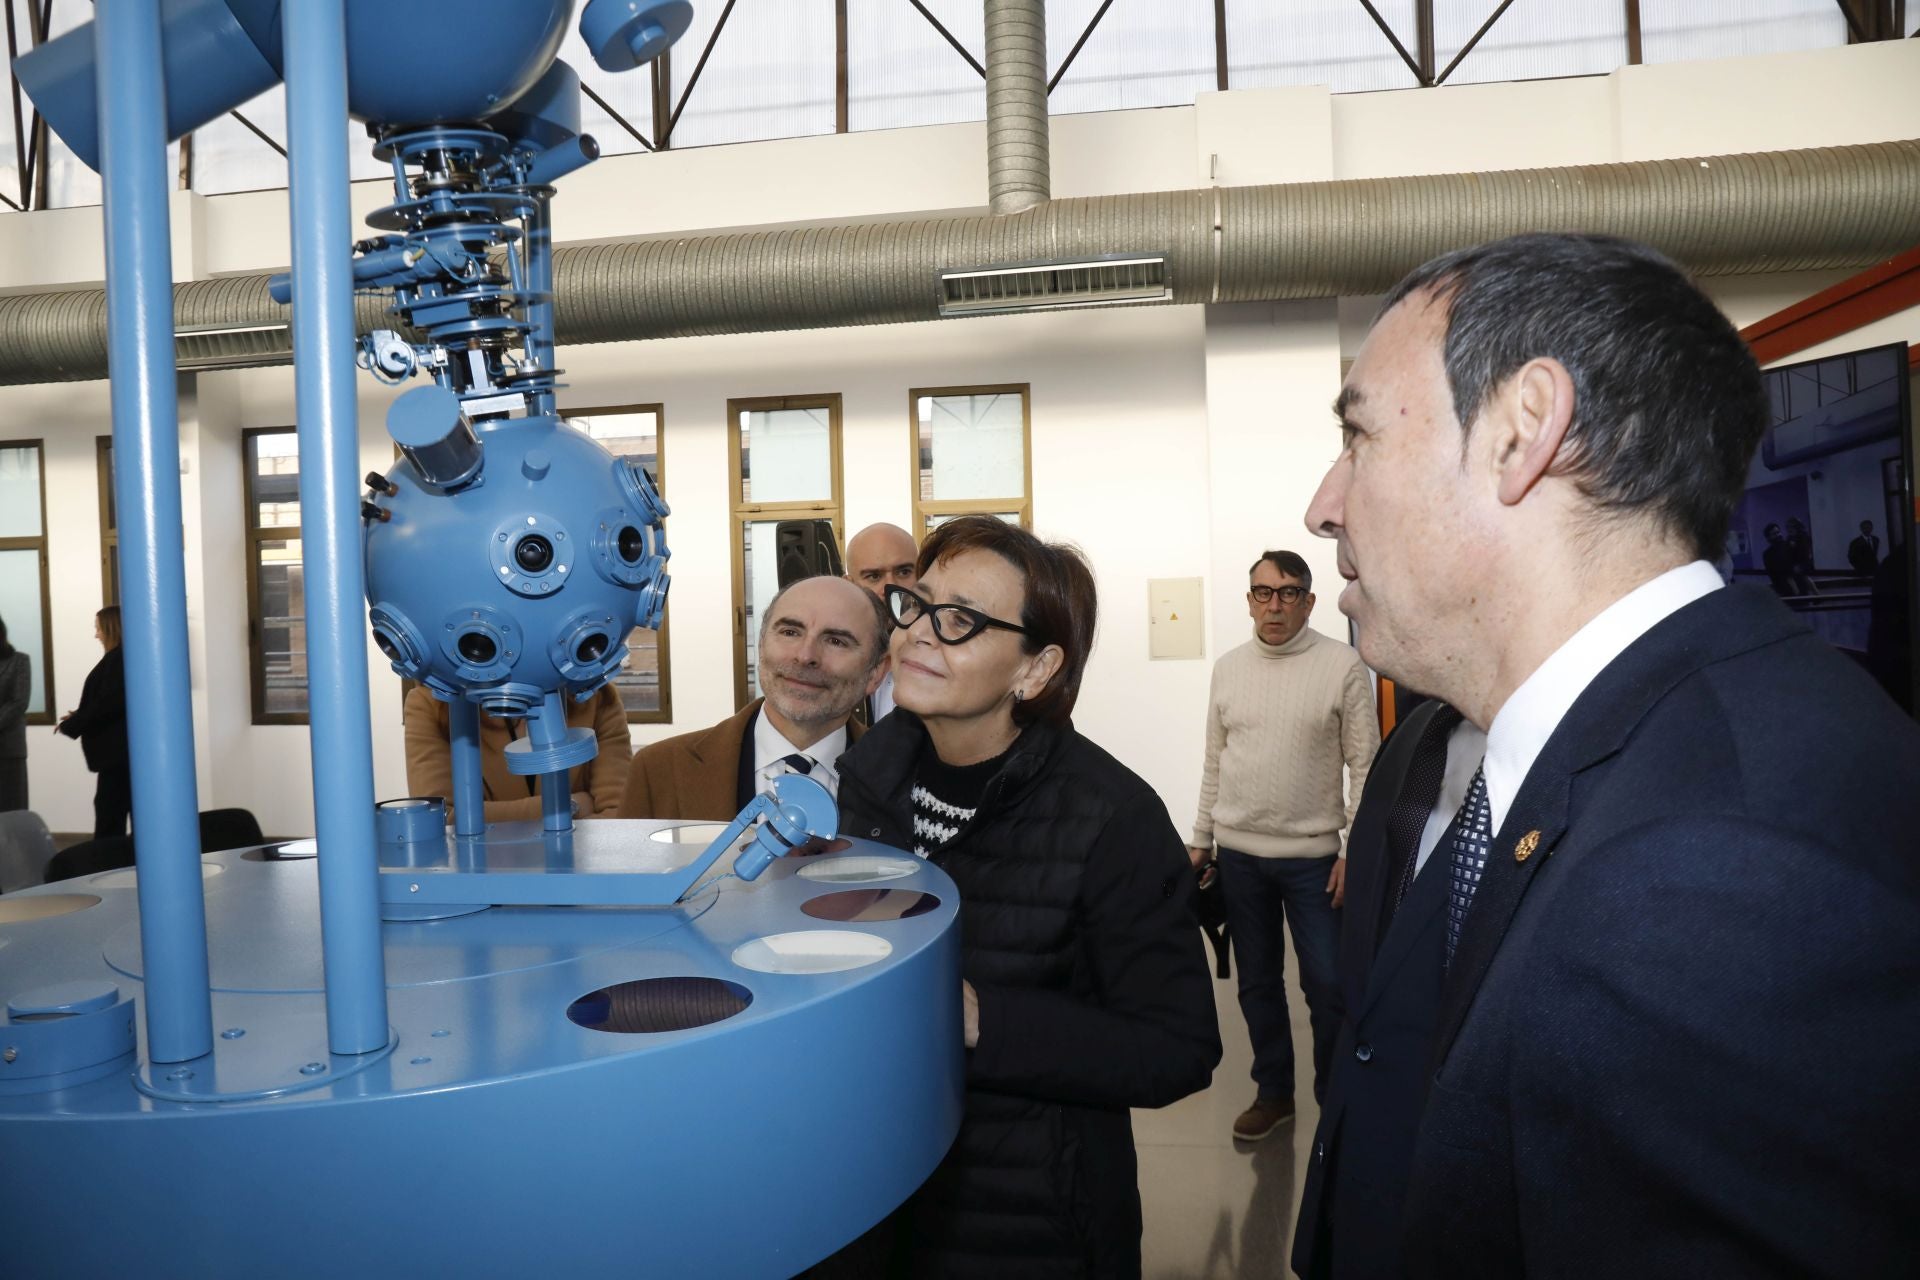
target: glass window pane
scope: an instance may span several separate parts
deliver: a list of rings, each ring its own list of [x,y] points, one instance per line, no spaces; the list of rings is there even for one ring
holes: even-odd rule
[[[741,501],[753,503],[832,501],[831,414],[827,407],[814,408],[740,412]]]
[[[306,645],[301,547],[297,540],[263,540],[257,543],[257,581],[260,635],[265,697],[260,712],[266,714],[305,714],[308,708]]]
[[[920,493],[921,501],[1025,497],[1025,397],[1015,391],[975,395],[920,396],[916,400],[919,436]]]
[[[849,0],[848,65],[849,128],[856,131],[947,123],[985,119],[984,81],[918,11],[901,0]],[[984,55],[984,7],[978,0],[926,0],[926,7],[977,60]]]
[[[1322,84],[1338,92],[1414,87],[1416,78],[1372,19],[1354,0],[1297,0],[1283,5],[1267,0],[1226,0],[1230,89]],[[1415,47],[1414,0],[1375,0],[1374,6],[1407,50]]]
[[[41,537],[45,533],[41,505],[41,454],[39,445],[0,446],[0,537]]]
[[[1447,78],[1446,83],[1479,83],[1609,73],[1627,62],[1625,7],[1620,0],[1557,0],[1552,6],[1516,4],[1501,16]],[[1445,69],[1498,6],[1485,0],[1439,0],[1435,12],[1436,75]]]
[[[1846,45],[1848,39],[1845,17],[1833,0],[1641,0],[1643,59],[1648,63],[1737,56]]]
[[[659,415],[654,409],[617,412],[601,412],[588,416],[567,416],[566,421],[586,432],[616,457],[639,462],[659,484],[660,476],[658,452]]]
[[[628,653],[619,671],[612,679],[627,713],[658,712],[662,707],[659,633],[643,628],[634,628],[627,638]]]
[[[299,527],[300,513],[298,486],[299,464],[297,435],[292,431],[261,433],[251,437],[251,481],[253,506],[252,519],[257,528]]]
[[[757,643],[760,620],[778,589],[776,520],[744,521],[743,562],[744,567],[743,598],[747,611],[744,624],[748,698],[760,696],[757,680]]]
[[[30,715],[47,712],[43,635],[41,553],[36,549],[0,550],[0,618],[5,622],[9,643],[29,657],[32,665],[31,693],[28,710]]]
[[[989,512],[953,513],[927,516],[924,531],[929,532],[952,520],[960,518],[964,515],[991,515],[1009,524],[1018,524],[1020,520],[1019,512],[1001,511]]]
[[[1197,93],[1217,88],[1212,0],[1159,0],[1149,4],[1115,4],[1109,8],[1048,100],[1053,114],[1192,104]],[[1055,74],[1102,4],[1102,0],[1051,0],[1046,9],[1048,74]]]
[[[833,133],[836,125],[835,82],[836,70],[834,5],[831,0],[740,0],[722,32],[670,138],[676,147]],[[696,4],[691,27],[671,52],[673,98],[677,104],[725,5],[715,3]]]
[[[288,179],[287,160],[238,120],[232,112],[216,118],[194,132],[192,188],[206,195],[286,187]],[[277,85],[237,108],[237,113],[283,146],[287,137],[284,86]],[[363,128],[354,128],[359,137],[350,139],[348,152],[367,152],[368,146]],[[391,167],[381,166],[390,175]]]

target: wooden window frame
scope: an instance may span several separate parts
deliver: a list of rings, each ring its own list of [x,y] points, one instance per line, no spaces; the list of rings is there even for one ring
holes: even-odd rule
[[[296,428],[289,426],[244,428],[242,432],[243,512],[247,542],[246,561],[251,712],[251,723],[255,725],[304,725],[310,723],[310,712],[269,712],[265,710],[266,699],[264,653],[264,630],[259,589],[261,544],[265,541],[297,542],[301,540],[301,526],[263,526],[256,524],[255,468],[254,442],[262,436],[297,435]],[[308,695],[310,709],[311,689],[309,684]]]
[[[656,420],[656,465],[653,479],[662,499],[666,497],[666,425],[663,402],[558,409],[557,414],[564,422],[576,417],[591,417],[598,415],[652,412]],[[671,686],[670,638],[671,605],[670,599],[657,632],[660,709],[651,711],[626,708],[628,724],[670,724],[673,720]]]
[[[99,494],[99,510],[101,557],[101,593],[103,605],[119,605],[117,562],[118,547],[117,510],[115,506],[112,465],[113,451],[111,434],[96,437],[96,466]]]
[[[37,537],[0,537],[0,551],[36,550],[39,569],[41,608],[42,670],[36,673],[42,687],[43,712],[26,714],[25,723],[32,725],[51,725],[56,723],[55,709],[54,654],[51,617],[50,572],[47,526],[47,463],[44,438],[0,440],[0,449],[33,449],[37,452],[40,493],[41,530]]]
[[[930,531],[929,518],[979,514],[995,515],[1011,511],[1018,512],[1020,527],[1031,531],[1033,522],[1032,435],[1032,397],[1029,383],[921,388],[909,389],[907,396],[907,414],[909,430],[910,490],[912,497],[913,526],[916,542],[923,541]],[[917,402],[922,397],[973,396],[992,394],[1019,394],[1022,405],[1022,455],[1024,496],[1019,498],[921,499],[920,435]]]
[[[844,500],[842,459],[843,397],[838,392],[728,399],[726,419],[728,438],[733,624],[733,666],[736,710],[745,707],[750,700],[746,669],[745,528],[749,522],[788,519],[829,519],[836,539],[844,546]],[[742,413],[825,408],[829,413],[831,499],[826,501],[759,503],[741,500],[742,466],[739,417]]]

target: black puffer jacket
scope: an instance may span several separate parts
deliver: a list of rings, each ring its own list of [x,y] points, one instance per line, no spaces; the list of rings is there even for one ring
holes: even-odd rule
[[[1209,971],[1187,902],[1192,878],[1182,843],[1159,799],[1139,777],[1066,725],[1027,727],[972,819],[953,840],[930,855],[960,888],[963,970],[979,1001],[979,1046],[969,1054],[965,1117],[955,1146],[897,1219],[909,1271],[913,1277],[1118,1277],[1138,1275],[1141,1222],[1129,1107],[1161,1107],[1206,1086],[1221,1053]],[[913,713],[895,709],[840,758],[841,831],[912,849],[911,791],[917,762],[932,749],[925,728]]]

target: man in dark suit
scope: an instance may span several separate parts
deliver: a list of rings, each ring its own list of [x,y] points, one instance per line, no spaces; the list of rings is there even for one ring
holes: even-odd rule
[[[1862,520],[1859,526],[1860,534],[1849,543],[1848,560],[1851,568],[1858,574],[1870,577],[1880,564],[1880,539],[1874,532],[1874,526],[1872,520]]]
[[[1712,567],[1767,417],[1756,366],[1731,324],[1669,262],[1643,247],[1600,237],[1524,236],[1435,259],[1391,293],[1336,402],[1346,445],[1308,510],[1309,527],[1338,541],[1343,597],[1370,666],[1446,702],[1487,733],[1484,759],[1457,808],[1426,814],[1447,824],[1425,870],[1446,859],[1437,984],[1412,958],[1388,973],[1394,918],[1373,957],[1369,998],[1414,1011],[1428,1001],[1431,1047],[1418,1070],[1398,1060],[1417,1048],[1403,1028],[1380,1027],[1381,1044],[1356,1036],[1335,1072],[1347,1128],[1330,1111],[1311,1160],[1321,1193],[1307,1261],[1337,1274],[1468,1276],[1884,1275],[1920,1257],[1920,1108],[1912,1104],[1920,1067],[1920,729],[1764,589],[1723,585]],[[1416,773],[1410,723],[1376,771],[1357,821],[1393,825]],[[1377,1215],[1403,1185],[1402,1232],[1390,1251],[1348,1268],[1346,1214]],[[1409,1162],[1403,1124],[1364,1126],[1358,1107],[1385,1066],[1400,1080],[1392,1105],[1419,1113]],[[1415,910],[1418,872],[1396,914]]]
[[[1304,1277],[1366,1277],[1401,1275],[1400,1220],[1425,1089],[1432,1038],[1441,1008],[1449,858],[1433,856],[1453,810],[1463,801],[1485,749],[1485,734],[1450,707],[1427,700],[1398,725],[1375,758],[1349,839],[1345,910],[1337,971],[1343,1013],[1303,1194],[1292,1265]]]
[[[806,772],[836,791],[838,757],[862,730],[849,717],[886,674],[891,622],[878,600],[845,578],[806,577],[785,587],[767,606],[759,631],[757,672],[765,696],[713,727],[676,736],[640,749],[632,760],[620,817],[727,821],[784,773]]]

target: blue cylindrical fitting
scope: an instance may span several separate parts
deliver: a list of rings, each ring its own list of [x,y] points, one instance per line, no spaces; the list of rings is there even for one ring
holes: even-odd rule
[[[484,461],[484,450],[454,393],[436,384],[410,389],[395,400],[389,408],[386,422],[391,436],[425,482],[442,489],[456,489],[478,477]]]

